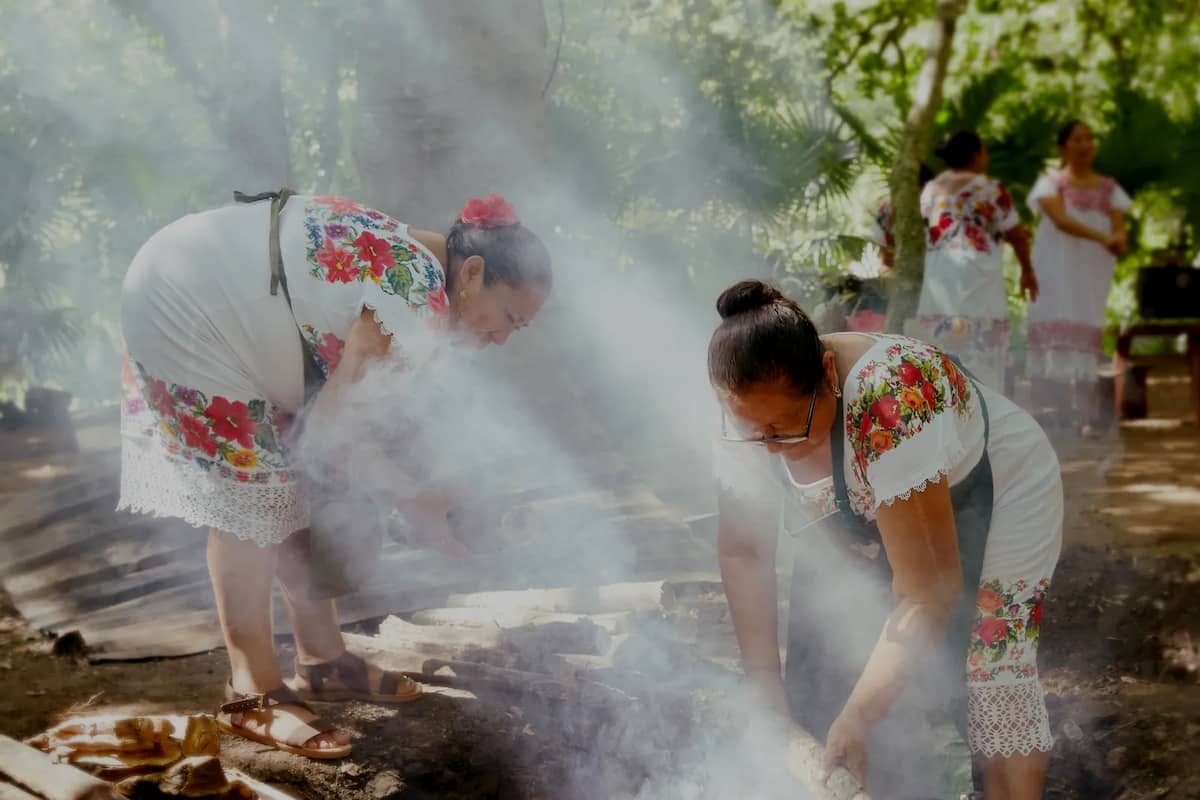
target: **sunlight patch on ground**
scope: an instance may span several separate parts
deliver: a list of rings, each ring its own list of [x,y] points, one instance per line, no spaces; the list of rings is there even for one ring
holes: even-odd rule
[[[1200,489],[1174,484],[1163,484],[1141,483],[1122,487],[1122,491],[1150,496],[1153,500],[1172,505],[1193,505],[1200,506]]]
[[[23,470],[19,473],[22,477],[39,481],[55,479],[71,473],[72,470],[62,465],[48,464],[44,464],[40,466]]]

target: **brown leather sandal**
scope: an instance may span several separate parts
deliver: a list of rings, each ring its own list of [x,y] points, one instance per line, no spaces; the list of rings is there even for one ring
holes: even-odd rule
[[[298,659],[295,664],[296,676],[290,684],[298,696],[309,701],[336,701],[357,700],[386,704],[411,702],[423,696],[421,685],[402,673],[384,670],[369,664],[361,658],[347,652],[337,658],[323,663],[308,665],[301,664]]]
[[[334,730],[334,726],[318,716],[307,722],[299,721],[281,737],[276,737],[264,732],[246,729],[243,724],[247,712],[270,710],[277,707],[293,706],[315,714],[313,710],[289,688],[282,686],[262,694],[245,694],[234,691],[230,682],[225,686],[225,701],[217,717],[217,724],[223,731],[293,754],[315,759],[337,759],[350,755],[351,745],[316,748],[304,746],[313,737]]]

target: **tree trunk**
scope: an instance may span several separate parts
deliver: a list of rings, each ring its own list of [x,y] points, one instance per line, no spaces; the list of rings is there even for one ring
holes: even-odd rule
[[[376,1],[368,6],[356,24],[358,97],[353,152],[366,203],[414,225],[444,232],[466,199],[496,191],[511,196],[521,209],[521,198],[529,196],[546,156],[547,124],[543,88],[546,76],[546,21],[542,0],[509,0],[503,3],[473,3],[420,0],[392,3]]]
[[[890,178],[893,215],[892,232],[896,245],[886,327],[889,332],[902,332],[906,321],[914,317],[923,277],[925,252],[925,226],[919,208],[919,166],[930,144],[936,112],[941,102],[943,85],[951,52],[956,24],[964,10],[965,0],[939,0],[935,26],[918,79],[913,103],[906,121],[904,134]]]
[[[226,25],[226,60],[227,66],[225,136],[230,148],[230,176],[238,185],[229,187],[251,192],[258,192],[294,184],[290,161],[290,142],[286,124],[278,43],[264,3],[241,0],[222,0],[221,6]]]

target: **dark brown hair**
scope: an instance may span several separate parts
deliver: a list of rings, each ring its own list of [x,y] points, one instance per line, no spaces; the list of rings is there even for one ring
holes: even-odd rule
[[[784,380],[800,394],[808,394],[816,389],[823,375],[822,359],[824,348],[814,324],[801,307],[770,284],[755,280],[747,280],[735,284],[722,292],[715,304],[722,321],[710,340],[708,359],[710,380],[714,387],[734,392],[762,382]]]
[[[965,130],[960,130],[945,137],[935,151],[935,155],[942,160],[945,164],[953,169],[963,169],[969,165],[973,157],[983,149],[983,142],[980,136],[973,131]]]
[[[452,227],[446,238],[448,279],[453,280],[459,265],[474,254],[484,258],[484,285],[489,286],[500,282],[514,289],[520,289],[532,285],[548,293],[552,285],[551,259],[547,249],[536,234],[520,224],[486,228],[459,220]]]
[[[1058,131],[1056,137],[1056,142],[1059,147],[1065,147],[1068,141],[1073,134],[1076,128],[1080,126],[1085,126],[1085,123],[1079,119],[1071,119],[1062,126]]]

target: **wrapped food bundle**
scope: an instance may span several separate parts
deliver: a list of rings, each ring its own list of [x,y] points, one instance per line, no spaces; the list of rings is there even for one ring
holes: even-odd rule
[[[142,716],[97,715],[70,719],[30,739],[27,743],[54,756],[60,761],[87,767],[101,776],[111,777],[170,766],[185,758],[195,756],[218,756],[220,751],[219,731],[213,718],[206,715],[184,716]]]
[[[214,800],[256,800],[259,794],[240,780],[230,780],[216,756],[192,756],[178,761],[166,771],[152,774],[128,777],[115,786],[120,795],[138,800],[155,800],[172,797],[207,798]]]

